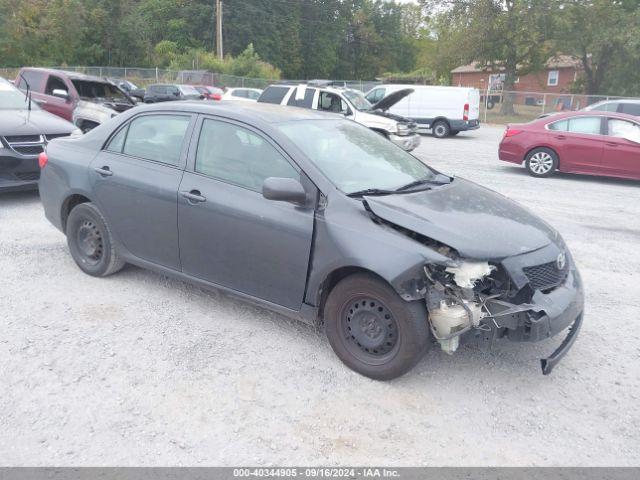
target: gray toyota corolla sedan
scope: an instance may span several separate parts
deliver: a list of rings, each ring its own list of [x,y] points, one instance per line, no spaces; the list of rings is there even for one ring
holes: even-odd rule
[[[94,276],[108,276],[130,263],[207,287],[222,289],[302,321],[323,325],[334,351],[347,366],[374,379],[392,379],[410,370],[432,343],[452,355],[461,343],[470,342],[489,347],[499,338],[522,342],[542,341],[570,328],[561,344],[541,365],[547,374],[572,346],[582,321],[583,295],[580,278],[571,256],[560,235],[536,216],[504,197],[468,181],[437,172],[367,128],[341,117],[307,110],[260,104],[207,104],[200,102],[173,102],[129,110],[78,139],[56,139],[41,156],[40,192],[47,218],[66,234],[70,253],[82,271]]]

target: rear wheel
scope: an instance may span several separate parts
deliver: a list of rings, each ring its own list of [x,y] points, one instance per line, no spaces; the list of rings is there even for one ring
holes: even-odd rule
[[[70,213],[67,222],[66,231],[68,247],[74,260],[81,270],[90,275],[98,277],[104,277],[116,272],[124,266],[125,262],[119,258],[115,249],[110,231],[102,214],[92,203],[82,203],[73,208]]]
[[[449,124],[443,120],[439,120],[434,123],[432,127],[433,135],[437,138],[445,138],[450,135],[451,131]]]
[[[364,274],[357,274],[348,277],[339,282],[330,293],[324,308],[325,331],[335,353],[348,367],[365,376],[379,380],[388,380],[401,376],[412,368],[420,359],[428,347],[429,334],[426,309],[423,302],[406,302],[386,283],[372,275]]]
[[[527,155],[525,163],[526,168],[531,175],[535,177],[547,177],[554,173],[558,166],[558,158],[555,152],[548,148],[536,148]]]

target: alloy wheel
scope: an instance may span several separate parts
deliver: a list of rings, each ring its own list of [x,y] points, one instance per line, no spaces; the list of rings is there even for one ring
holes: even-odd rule
[[[548,173],[552,170],[554,162],[552,156],[548,153],[543,151],[539,151],[532,155],[529,160],[529,167],[534,174],[543,175]]]

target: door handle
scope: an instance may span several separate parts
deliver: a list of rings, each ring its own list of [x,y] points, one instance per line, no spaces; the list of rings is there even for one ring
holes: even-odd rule
[[[182,196],[187,199],[190,203],[199,203],[206,202],[206,197],[202,196],[200,191],[193,189],[195,190],[187,191],[180,191],[181,196]]]
[[[564,135],[558,135],[554,138],[561,140],[567,139],[566,138],[566,136]]]
[[[606,145],[612,147],[618,147],[619,145],[617,143],[609,142],[605,142]]]
[[[104,177],[113,175],[113,173],[108,166],[104,166],[102,167],[98,167],[94,169],[98,174]]]

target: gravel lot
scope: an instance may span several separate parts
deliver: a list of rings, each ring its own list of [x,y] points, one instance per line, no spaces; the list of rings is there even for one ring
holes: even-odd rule
[[[36,193],[0,194],[0,464],[5,465],[349,465],[537,465],[628,466],[640,464],[640,188],[640,182],[569,176],[535,180],[519,168],[497,161],[496,148],[503,129],[487,127],[443,141],[426,136],[416,154],[438,169],[474,180],[521,202],[560,230],[577,260],[587,289],[587,314],[581,335],[571,351],[550,377],[541,376],[538,359],[554,350],[560,338],[534,345],[502,343],[491,353],[465,346],[451,358],[434,347],[409,375],[387,384],[368,380],[347,369],[335,357],[322,333],[220,294],[210,292],[133,267],[105,280],[83,275],[68,254],[64,236],[46,221]]]

